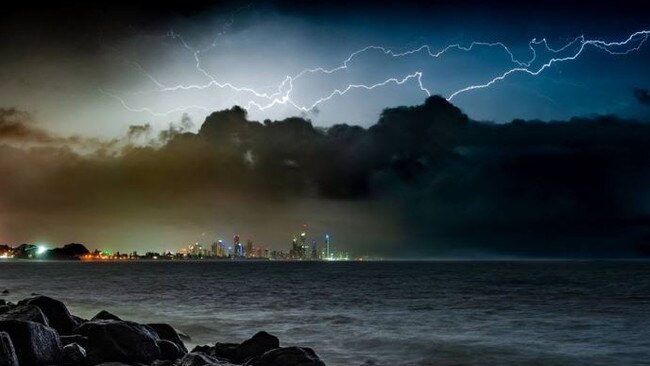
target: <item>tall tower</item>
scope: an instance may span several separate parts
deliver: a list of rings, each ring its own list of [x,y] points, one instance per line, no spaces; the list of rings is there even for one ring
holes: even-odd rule
[[[307,247],[306,240],[306,235],[307,235],[305,231],[303,231],[300,236],[300,258],[302,259],[306,259],[307,251],[308,245]]]
[[[326,253],[326,259],[330,259],[330,238],[329,234],[327,234],[325,235]]]
[[[243,247],[240,242],[240,238],[238,234],[235,234],[233,238],[233,248],[234,256],[237,257],[241,257],[243,254]]]

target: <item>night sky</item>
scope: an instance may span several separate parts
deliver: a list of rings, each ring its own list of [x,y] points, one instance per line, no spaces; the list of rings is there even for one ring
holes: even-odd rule
[[[224,2],[185,1],[172,6],[134,1],[124,4],[101,2],[91,5],[61,4],[53,8],[15,5],[2,10],[0,22],[0,243],[41,242],[53,246],[75,241],[113,250],[174,250],[196,241],[207,243],[236,234],[275,249],[286,249],[293,234],[306,224],[315,238],[330,233],[336,244],[356,254],[408,257],[635,257],[650,254],[650,41],[650,14],[639,1],[498,2],[458,1],[401,2],[325,1]]]

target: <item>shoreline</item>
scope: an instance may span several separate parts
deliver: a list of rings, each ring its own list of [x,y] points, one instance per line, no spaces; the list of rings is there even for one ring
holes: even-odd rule
[[[105,310],[100,310],[90,319],[84,319],[70,313],[64,303],[50,297],[38,295],[13,303],[0,299],[0,365],[5,366],[92,366],[96,365],[113,366],[127,365],[132,366],[229,366],[234,365],[257,366],[326,366],[311,347],[281,346],[278,338],[262,330],[258,331],[250,338],[240,343],[223,343],[218,341],[207,345],[197,345],[189,351],[185,342],[191,342],[191,335],[187,335],[165,323],[141,323],[125,320]]]

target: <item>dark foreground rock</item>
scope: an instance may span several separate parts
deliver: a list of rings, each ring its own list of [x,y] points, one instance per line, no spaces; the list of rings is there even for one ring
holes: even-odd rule
[[[59,336],[55,330],[38,323],[28,321],[12,320],[2,320],[0,323],[0,332],[4,332],[8,334],[14,347],[16,355],[20,365],[32,365],[36,366],[45,365],[62,365],[62,346]]]
[[[18,362],[16,354],[14,349],[13,344],[9,336],[6,332],[0,332],[0,366],[18,366]]]
[[[160,350],[156,342],[160,339],[153,329],[143,325],[127,321],[101,320],[85,322],[74,331],[79,334],[88,338],[87,354],[89,362],[93,364],[108,362],[142,363],[149,364],[160,358]]]
[[[48,326],[50,325],[48,319],[39,307],[32,305],[24,304],[16,306],[1,314],[0,315],[0,320],[13,320],[30,321],[42,324],[43,325]]]
[[[32,298],[23,300],[18,303],[19,306],[24,304],[31,305],[38,307],[48,319],[50,327],[54,328],[59,334],[66,335],[70,334],[79,324],[76,318],[71,315],[65,305],[59,301],[46,296],[39,296]]]
[[[281,347],[278,338],[264,331],[256,333],[253,337],[240,343],[219,343],[195,347],[189,354],[183,340],[190,338],[165,323],[140,324],[132,321],[125,321],[106,311],[101,311],[89,321],[72,315],[62,302],[45,296],[36,296],[14,304],[6,302],[0,305],[0,366],[211,366],[231,366],[236,365],[259,366],[325,366],[311,348]]]
[[[267,352],[257,359],[253,359],[246,364],[246,366],[285,366],[289,365],[294,366],[324,366],[326,365],[322,362],[311,348],[293,347],[286,347],[284,348],[278,348]]]
[[[279,339],[276,337],[266,332],[262,331],[257,333],[251,338],[241,343],[235,350],[235,361],[242,363],[254,357],[263,355],[268,351],[279,348]]]
[[[63,351],[63,362],[65,366],[85,366],[87,363],[87,354],[84,348],[79,345],[74,343],[64,346]]]
[[[183,353],[187,353],[188,352],[186,347],[181,339],[179,335],[173,327],[167,324],[159,323],[151,323],[147,325],[155,331],[160,339],[169,341],[179,346]]]
[[[121,321],[122,319],[115,315],[107,311],[103,310],[102,310],[94,316],[91,320],[114,320]]]

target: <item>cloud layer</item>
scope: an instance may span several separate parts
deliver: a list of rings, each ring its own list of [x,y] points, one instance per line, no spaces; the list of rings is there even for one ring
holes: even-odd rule
[[[241,232],[273,248],[282,249],[302,223],[309,223],[315,234],[334,232],[339,244],[357,253],[408,256],[438,255],[459,256],[521,255],[526,256],[635,256],[644,252],[650,234],[647,189],[650,177],[650,124],[608,116],[549,122],[516,120],[504,125],[476,122],[441,97],[430,97],[423,105],[385,109],[377,123],[368,129],[341,124],[323,130],[300,118],[261,122],[248,120],[244,110],[236,107],[209,115],[196,133],[188,132],[192,122],[186,119],[156,136],[149,125],[133,126],[123,140],[100,145],[91,152],[80,152],[71,147],[79,138],[57,138],[31,125],[19,111],[4,108],[0,114],[0,192],[0,225],[3,235],[0,241],[86,241],[96,245],[107,244],[114,248],[171,249],[195,240],[206,240]],[[30,142],[22,146],[7,144],[8,140]]]

